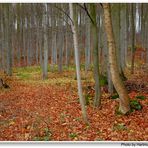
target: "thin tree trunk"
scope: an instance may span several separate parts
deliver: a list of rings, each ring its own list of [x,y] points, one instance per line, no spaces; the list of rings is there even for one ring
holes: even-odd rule
[[[11,38],[10,23],[11,23],[10,20],[11,19],[10,12],[11,14],[10,9],[10,4],[5,4],[5,13],[4,11],[5,15],[4,14],[5,18],[5,41],[6,59],[7,57],[6,61],[7,59],[6,67],[6,71],[7,75],[11,76],[12,74],[12,57],[11,42]]]
[[[90,28],[91,28],[90,24],[90,20],[88,16],[86,16],[86,35],[85,46],[86,44],[85,51],[85,72],[87,72],[90,66],[90,32],[91,34]]]
[[[7,5],[8,9],[8,13],[7,11],[8,15],[8,35],[7,33],[8,38],[8,42],[7,45],[8,43],[7,56],[7,73],[10,77],[12,74],[12,29],[10,29],[11,27],[12,20],[11,22],[12,18],[12,15],[11,6],[12,8],[11,4],[7,4],[8,6]]]
[[[134,68],[135,54],[135,30],[134,17],[134,4],[131,4],[131,25],[132,29],[131,27],[132,34],[131,32],[132,42],[132,50],[131,48],[132,52],[131,50],[132,54],[132,58],[131,56],[132,59],[131,64],[131,74],[135,73],[134,72]]]
[[[93,20],[92,25],[91,23],[93,38],[93,47],[94,45],[93,49],[94,48],[93,52],[94,68],[94,72],[95,88],[95,93],[94,106],[96,107],[100,106],[101,102],[101,95],[99,80],[99,61],[98,46],[98,32],[96,18],[96,8],[95,4],[90,4],[90,13]]]
[[[61,16],[59,13],[59,17],[58,20],[59,18],[58,25],[59,25],[58,28],[59,29],[58,40],[57,42],[59,43],[58,46],[59,51],[58,62],[58,71],[61,72],[62,72],[63,66],[63,57],[64,43],[64,36],[63,27],[63,23],[60,17],[60,16],[63,17],[61,13]],[[61,4],[61,9],[63,9],[62,6]]]
[[[75,53],[76,70],[77,76],[78,88],[78,92],[81,106],[83,118],[86,123],[88,123],[88,121],[85,107],[85,103],[82,93],[81,79],[80,70],[80,65],[79,61],[78,48],[77,32],[76,23],[74,16],[73,9],[73,5],[71,2],[69,5],[70,12],[70,16],[72,20],[71,25],[72,30],[73,34],[74,49]]]
[[[65,60],[65,64],[68,68],[69,64],[69,45],[68,47],[69,43],[68,38],[69,35],[66,29],[65,38],[65,53],[66,51],[65,56],[66,59]]]
[[[44,52],[43,57],[44,55],[43,64],[43,79],[47,79],[48,75],[48,37],[47,33],[48,35],[47,28],[48,21],[47,17],[48,19],[47,14],[47,4],[45,4],[45,12],[44,10],[45,13],[43,19],[43,32],[44,36],[43,34],[44,38]]]
[[[126,4],[119,4],[121,5],[120,9],[121,7],[120,12],[120,48],[121,46],[120,51],[120,58],[121,56],[120,61],[121,70],[124,71],[125,67],[125,52],[127,49],[127,31],[125,30],[127,30],[126,26],[127,28],[126,24],[127,26],[126,19]]]
[[[30,25],[30,18],[28,15],[27,20],[27,31],[28,29],[27,34],[27,65],[31,66],[29,65],[31,65],[30,52],[31,48],[30,50],[30,39],[31,41],[30,36],[31,32]]]

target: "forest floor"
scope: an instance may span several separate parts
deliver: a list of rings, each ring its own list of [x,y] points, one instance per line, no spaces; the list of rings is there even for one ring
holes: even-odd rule
[[[144,96],[144,99],[138,99],[142,106],[142,110],[136,110],[132,112],[128,115],[122,115],[117,113],[116,109],[118,106],[118,99],[111,99],[109,94],[104,91],[102,95],[101,106],[100,108],[93,108],[93,101],[91,98],[89,101],[89,105],[86,106],[87,110],[89,122],[89,125],[87,125],[83,122],[82,118],[80,105],[77,93],[77,81],[75,77],[75,71],[76,70],[72,69],[68,71],[64,70],[62,73],[54,72],[55,73],[49,72],[48,80],[41,80],[41,73],[39,67],[33,67],[29,68],[18,68],[13,70],[14,73],[12,77],[5,77],[6,81],[10,85],[10,89],[4,89],[0,90],[0,141],[32,141],[36,140],[53,141],[102,141],[106,140],[113,141],[148,141],[148,92],[144,91],[138,92],[136,90],[132,90],[128,93],[131,99],[135,99],[139,95]],[[82,78],[83,90],[89,85],[93,86],[93,79],[91,71],[86,76],[83,70],[82,74]],[[129,81],[144,82],[148,84],[147,80],[148,80],[144,73],[136,71],[136,75],[132,76],[129,75]],[[91,91],[93,95],[93,88]]]

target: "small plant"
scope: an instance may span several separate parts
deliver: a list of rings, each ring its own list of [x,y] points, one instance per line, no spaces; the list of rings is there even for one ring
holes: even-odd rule
[[[136,100],[131,100],[130,103],[131,108],[132,112],[134,110],[141,110],[142,109],[142,105],[140,104],[141,103]]]
[[[108,84],[107,77],[102,75],[100,77],[100,86],[103,86]]]
[[[91,100],[90,96],[88,94],[85,96],[86,104],[87,105],[91,104],[90,103],[90,99]]]
[[[115,94],[111,96],[111,99],[115,99],[119,98],[119,95],[117,94]]]
[[[146,99],[146,97],[141,95],[142,96],[136,96],[137,99],[144,100]]]
[[[77,137],[77,134],[75,133],[71,133],[70,132],[69,137],[73,139]]]
[[[60,114],[60,120],[63,124],[65,122],[65,118],[69,116],[65,114],[67,113],[63,112]]]
[[[77,117],[73,120],[77,121],[81,121],[81,118],[79,117]]]
[[[91,125],[87,124],[86,125],[84,128],[84,130],[86,130],[90,128],[90,126]]]
[[[117,123],[119,124],[114,124],[113,126],[113,130],[119,130],[117,131],[122,130],[127,130],[127,128],[124,123]]]
[[[42,136],[37,136],[32,139],[35,141],[50,141],[51,139],[52,134],[50,130],[47,128],[45,128],[44,131],[44,135]]]

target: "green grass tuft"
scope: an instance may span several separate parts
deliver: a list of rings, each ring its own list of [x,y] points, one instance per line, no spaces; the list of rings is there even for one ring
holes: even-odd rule
[[[73,139],[77,137],[77,134],[75,133],[71,133],[70,132],[69,137]]]
[[[119,98],[119,95],[117,94],[115,94],[111,96],[111,99],[115,99]]]
[[[89,105],[91,100],[91,98],[87,93],[86,97],[85,95],[86,105]]]
[[[47,128],[44,128],[44,136],[37,136],[33,138],[33,141],[51,141],[52,139],[51,140],[52,135],[51,131]]]
[[[118,123],[113,125],[113,130],[119,131],[123,130],[127,130],[127,128],[124,123]]]
[[[108,84],[107,77],[103,75],[100,75],[100,86],[104,86]]]
[[[142,96],[136,96],[137,99],[144,100],[146,99],[146,97],[141,95]]]
[[[142,109],[142,105],[140,104],[141,103],[136,100],[131,100],[130,103],[131,109],[132,111],[137,110],[141,110]]]

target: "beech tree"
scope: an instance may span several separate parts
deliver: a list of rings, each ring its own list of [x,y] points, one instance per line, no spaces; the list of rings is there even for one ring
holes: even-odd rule
[[[111,17],[111,13],[110,4],[106,3],[107,4],[103,4],[104,14],[105,29],[106,31],[108,44],[109,56],[109,62],[111,75],[114,86],[116,90],[119,95],[120,100],[119,105],[119,111],[120,111],[124,114],[125,114],[130,111],[129,97],[125,87],[121,79],[119,74],[119,70],[117,65],[116,50],[115,40],[114,37],[112,23]]]
[[[128,49],[127,42],[127,30],[126,32],[127,28],[127,24],[126,20],[127,22],[126,16],[127,18],[126,11],[126,5],[128,4],[120,4],[120,59],[121,71],[123,72],[125,69],[126,64],[125,61],[125,57],[128,56],[124,54],[126,54],[127,47]]]
[[[81,82],[80,67],[78,49],[78,43],[77,28],[76,22],[75,18],[76,19],[73,12],[74,12],[73,9],[73,5],[71,2],[69,5],[70,15],[71,21],[71,25],[73,36],[74,49],[75,53],[76,70],[77,78],[78,88],[78,92],[81,106],[83,118],[86,123],[88,123],[88,122],[85,106],[85,101],[83,97],[82,90]]]
[[[95,88],[95,93],[94,106],[98,107],[101,103],[100,96],[101,98],[101,94],[99,81],[99,62],[98,47],[98,30],[97,26],[96,13],[96,5],[94,4],[90,4],[90,14],[92,18],[91,24],[93,37],[93,49],[94,47],[93,52],[94,68],[94,72]]]
[[[48,18],[47,20],[48,16],[47,17],[48,14],[47,7],[48,9],[47,4],[44,4],[44,8],[45,12],[44,10],[43,24],[44,30],[43,28],[44,40],[44,47],[43,54],[44,52],[43,57],[43,64],[40,66],[43,66],[43,79],[46,79],[48,76],[48,36],[47,32]]]
[[[86,36],[85,43],[86,47],[85,48],[85,72],[87,73],[88,70],[90,66],[90,55],[91,57],[90,53],[91,49],[91,44],[90,46],[91,42],[90,43],[91,39],[91,28],[90,30],[91,26],[90,23],[90,19],[88,15],[86,17]]]
[[[131,74],[135,73],[134,72],[134,68],[135,56],[135,49],[136,51],[135,42],[135,25],[134,21],[135,23],[134,14],[134,4],[131,4],[131,38],[132,36],[131,41],[131,51],[132,55],[131,60]]]
[[[6,64],[7,66],[6,71],[7,75],[11,76],[12,74],[12,30],[10,29],[12,21],[11,22],[12,17],[11,15],[12,13],[11,8],[12,10],[11,4],[5,4],[5,13],[4,11],[5,15],[5,41],[6,45],[5,43],[6,47],[5,45],[7,52],[7,57],[6,55],[7,59],[7,64]]]

